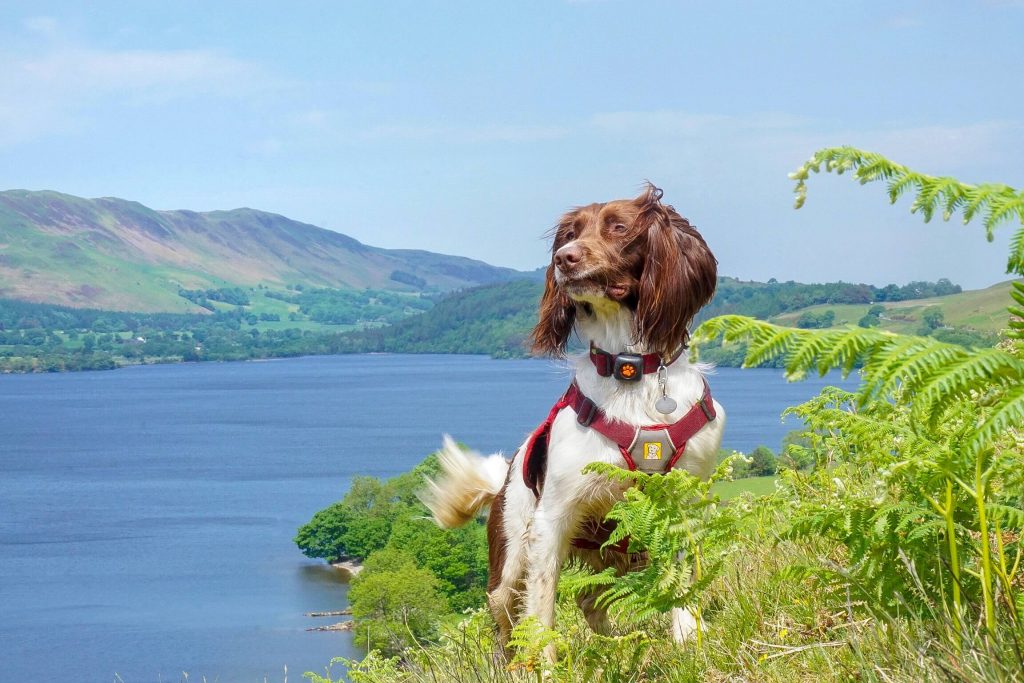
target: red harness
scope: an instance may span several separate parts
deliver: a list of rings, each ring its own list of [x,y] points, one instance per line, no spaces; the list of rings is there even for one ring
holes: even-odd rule
[[[673,447],[673,451],[663,470],[668,473],[682,456],[688,441],[716,417],[709,386],[705,378],[702,396],[681,419],[672,424],[660,424],[638,427],[609,418],[593,401],[585,396],[574,381],[563,396],[552,408],[547,418],[531,435],[526,444],[522,467],[522,472],[525,484],[540,499],[546,465],[548,444],[551,427],[559,412],[566,407],[572,408],[580,425],[591,428],[612,441],[617,445],[630,470],[637,470],[637,464],[631,452],[643,432],[663,432]]]

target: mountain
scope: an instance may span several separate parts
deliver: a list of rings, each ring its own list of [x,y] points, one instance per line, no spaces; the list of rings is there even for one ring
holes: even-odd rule
[[[263,286],[274,290],[292,286],[438,292],[507,280],[523,274],[467,258],[406,249],[392,250],[369,246],[343,234],[249,208],[207,212],[153,210],[139,203],[115,198],[86,199],[51,191],[10,190],[0,193],[0,297],[37,302],[113,310],[191,312],[203,309],[177,295],[179,290]]]

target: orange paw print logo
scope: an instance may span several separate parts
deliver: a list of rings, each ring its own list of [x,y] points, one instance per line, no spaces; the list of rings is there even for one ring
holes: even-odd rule
[[[636,366],[631,365],[623,365],[620,369],[620,374],[625,378],[631,378],[635,376],[637,372]]]

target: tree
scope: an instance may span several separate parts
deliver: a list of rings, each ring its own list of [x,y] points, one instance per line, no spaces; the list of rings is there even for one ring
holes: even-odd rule
[[[486,530],[483,524],[475,523],[452,530],[441,529],[430,519],[420,516],[409,517],[395,521],[387,548],[403,551],[413,557],[418,566],[430,570],[437,579],[437,588],[448,600],[452,609],[458,611],[484,604],[488,569]]]
[[[388,654],[396,654],[418,640],[433,637],[437,618],[447,611],[445,600],[437,593],[437,580],[429,570],[418,568],[412,556],[398,549],[386,549],[372,553],[367,559],[363,569],[353,580],[348,596],[356,624],[354,638],[357,645],[370,649],[377,648]]]
[[[919,334],[926,335],[943,326],[944,322],[944,316],[942,310],[937,307],[928,307],[922,315],[922,324],[919,329]]]
[[[796,327],[804,329],[823,328],[827,328],[833,325],[835,318],[835,311],[830,309],[820,313],[808,311],[800,315],[796,322]]]
[[[316,513],[308,523],[299,528],[294,541],[306,556],[312,558],[322,558],[330,562],[338,561],[348,555],[344,539],[352,520],[352,516],[347,507],[342,501]]]
[[[776,474],[777,470],[777,458],[770,448],[760,445],[753,450],[750,455],[751,460],[748,471],[750,476],[770,476]]]
[[[885,310],[883,306],[875,304],[871,306],[866,313],[858,322],[858,326],[865,328],[875,327],[881,324],[881,315]]]

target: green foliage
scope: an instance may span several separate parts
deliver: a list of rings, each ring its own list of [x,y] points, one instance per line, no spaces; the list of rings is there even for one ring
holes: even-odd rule
[[[873,305],[867,312],[858,322],[859,327],[867,328],[880,326],[881,321],[881,316],[885,310],[883,306],[879,305]]]
[[[352,325],[363,322],[377,322],[394,323],[412,314],[428,310],[434,304],[430,299],[414,295],[370,289],[304,289],[298,296],[292,297],[289,301],[299,305],[299,311],[311,320],[322,323]]]
[[[293,540],[307,557],[324,559],[330,562],[336,562],[348,556],[348,546],[343,538],[350,527],[353,515],[345,504],[340,502],[316,513],[311,521],[299,528],[296,536]]]
[[[847,374],[857,365],[863,365],[864,383],[856,402],[862,406],[872,400],[891,398],[898,387],[913,397],[914,416],[930,426],[936,426],[953,403],[984,403],[984,407],[966,445],[973,454],[995,446],[1005,430],[1024,419],[1024,402],[1020,390],[1024,377],[1024,360],[1000,349],[967,349],[926,337],[904,336],[876,330],[851,327],[825,331],[797,330],[738,316],[723,316],[702,324],[693,335],[694,344],[720,336],[729,341],[746,341],[750,346],[743,366],[752,368],[767,360],[784,359],[787,375],[792,379],[799,379],[812,369],[823,375],[835,367]]]
[[[1009,308],[1010,318],[1006,335],[1011,342],[1016,342],[1016,348],[1020,349],[1020,342],[1024,341],[1024,282],[1016,281],[1012,283],[1011,297],[1014,303]]]
[[[315,514],[311,520],[299,529],[294,540],[305,555],[333,562],[342,559],[366,560],[349,596],[358,625],[355,632],[357,641],[392,652],[413,642],[406,630],[411,630],[416,639],[432,637],[436,620],[449,612],[478,606],[485,601],[484,589],[487,579],[487,546],[485,526],[480,519],[452,532],[440,529],[430,519],[430,513],[416,497],[426,476],[436,476],[438,469],[437,459],[432,454],[411,471],[383,481],[373,477],[356,477],[342,500]],[[404,591],[413,591],[413,584],[420,585],[427,601],[413,603],[418,611],[407,613],[398,611]],[[384,586],[394,584],[396,592],[389,602],[382,602]],[[408,574],[401,579],[394,574]],[[357,600],[364,601],[357,610]],[[357,584],[365,587],[356,592]],[[416,572],[405,572],[411,566]]]
[[[816,313],[808,311],[800,315],[796,321],[796,326],[801,329],[828,328],[832,326],[835,320],[835,313],[832,309],[820,313]]]
[[[944,315],[940,309],[934,307],[930,307],[925,310],[921,317],[922,323],[917,333],[923,336],[927,335],[942,327],[944,323]]]
[[[991,242],[996,227],[1002,222],[1013,220],[1024,224],[1024,192],[999,183],[970,185],[949,177],[936,177],[916,172],[876,154],[851,147],[835,147],[819,150],[802,166],[789,176],[797,182],[795,208],[802,207],[806,199],[808,173],[823,170],[840,174],[850,170],[861,184],[881,180],[886,182],[890,201],[894,203],[908,191],[916,194],[910,211],[920,211],[926,222],[930,221],[936,211],[940,211],[944,220],[949,220],[955,212],[961,211],[965,225],[978,215],[982,216],[987,239]],[[1024,274],[1024,227],[1020,227],[1011,238],[1010,253],[1007,263],[1007,272]]]
[[[245,306],[250,305],[251,301],[245,290],[237,287],[233,288],[212,288],[204,290],[199,290],[178,289],[178,295],[198,305],[211,311],[218,310],[210,301],[216,301],[236,306]]]
[[[526,357],[525,339],[536,322],[537,305],[543,290],[543,284],[532,280],[519,280],[469,289],[446,296],[427,313],[405,319],[385,328],[368,329],[350,333],[343,338],[343,349],[347,352],[456,353],[489,354],[498,357]]]
[[[609,547],[629,537],[630,550],[640,550],[646,553],[647,563],[643,568],[617,577],[614,568],[595,574],[580,566],[564,574],[560,584],[561,589],[573,594],[598,590],[597,604],[616,616],[628,615],[635,619],[647,619],[676,607],[697,606],[697,597],[722,570],[727,556],[735,548],[735,538],[743,510],[740,505],[722,506],[717,495],[711,491],[712,484],[731,475],[732,458],[721,463],[708,481],[703,481],[680,469],[664,474],[647,474],[602,463],[589,464],[583,472],[602,474],[617,483],[630,484],[623,499],[613,506],[606,518],[617,525],[604,547]],[[679,552],[684,551],[685,559],[680,561]]]
[[[374,552],[367,558],[363,570],[354,578],[348,596],[357,626],[353,633],[356,644],[369,649],[379,649],[386,653],[396,653],[424,638],[430,638],[435,634],[437,617],[447,611],[447,606],[437,590],[437,579],[430,570],[418,567],[413,556],[401,550],[390,548]]]
[[[755,448],[750,455],[750,461],[747,467],[748,476],[760,477],[763,476],[770,476],[776,474],[778,467],[777,458],[770,448],[762,445]]]
[[[397,519],[392,526],[387,548],[400,549],[414,558],[418,567],[429,569],[436,578],[439,592],[446,596],[452,610],[457,612],[484,604],[486,600],[484,589],[486,585],[488,568],[486,530],[483,524],[475,523],[453,530],[442,530],[430,519],[422,515]]]
[[[745,366],[782,358],[791,377],[838,368],[847,373],[862,364],[863,383],[856,395],[829,389],[807,404],[790,410],[805,420],[817,468],[809,476],[791,472],[783,478],[794,503],[789,537],[833,540],[846,551],[842,563],[804,566],[804,571],[831,578],[835,587],[856,591],[869,609],[887,619],[947,617],[948,636],[958,649],[969,635],[968,624],[981,622],[989,647],[996,641],[1000,622],[1014,628],[1024,619],[1024,595],[1020,583],[1020,540],[1024,530],[1024,431],[1024,363],[1014,347],[979,350],[959,347],[928,337],[903,336],[869,329],[849,328],[822,332],[784,328],[737,316],[726,316],[706,322],[694,335],[695,343],[718,337],[749,343]],[[887,177],[893,200],[910,185],[920,192],[914,206],[928,219],[941,199],[947,216],[962,207],[967,221],[985,204],[990,205],[986,230],[1015,211],[1001,206],[993,185],[983,192],[949,179],[937,179],[913,173],[878,156],[847,148],[824,151],[797,173],[799,202],[804,198],[807,170],[825,162],[828,170],[855,168],[862,182]],[[942,312],[932,308],[923,315],[924,331],[931,332],[942,326]],[[1020,254],[1011,254],[1011,268],[1020,268]],[[1021,287],[1013,286],[1014,302],[1022,302]]]

